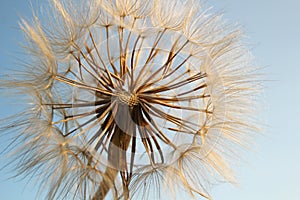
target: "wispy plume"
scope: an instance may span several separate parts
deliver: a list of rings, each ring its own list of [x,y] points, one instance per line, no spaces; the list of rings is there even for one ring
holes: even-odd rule
[[[45,17],[41,19],[37,16],[30,22],[22,19],[20,25],[25,37],[25,50],[28,55],[27,63],[19,73],[12,73],[0,82],[3,88],[27,97],[28,103],[25,111],[4,120],[2,131],[13,138],[7,149],[13,151],[9,166],[13,166],[18,175],[32,178],[39,183],[41,193],[48,199],[177,199],[183,193],[191,198],[204,198],[211,199],[209,192],[210,186],[218,181],[236,182],[230,164],[235,159],[239,159],[239,152],[250,143],[251,135],[258,130],[256,120],[256,105],[261,87],[257,75],[257,68],[253,66],[251,55],[243,43],[243,36],[238,27],[226,23],[221,15],[215,14],[198,1],[188,0],[98,0],[76,1],[51,0],[50,5],[44,12]]]

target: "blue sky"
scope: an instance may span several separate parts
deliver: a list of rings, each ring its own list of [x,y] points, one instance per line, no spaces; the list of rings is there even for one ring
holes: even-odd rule
[[[237,167],[237,172],[239,183],[238,187],[225,184],[213,188],[212,193],[216,200],[298,200],[300,195],[299,185],[300,175],[300,135],[299,127],[300,123],[300,26],[300,2],[296,0],[287,0],[283,1],[269,0],[262,1],[256,0],[224,0],[220,1],[212,0],[207,3],[214,6],[216,10],[225,10],[225,17],[231,22],[236,21],[243,25],[244,32],[249,36],[247,40],[250,44],[257,64],[265,68],[266,86],[263,115],[266,126],[263,135],[256,136],[256,144],[244,158],[244,162]],[[15,57],[22,56],[18,43],[22,41],[22,36],[17,27],[19,16],[31,17],[30,5],[27,0],[23,1],[17,0],[2,0],[0,8],[0,73],[9,68],[16,66]],[[25,186],[28,182],[5,179],[9,176],[6,171],[0,171],[0,198],[7,200],[30,200],[35,198],[35,191],[32,185]],[[7,116],[17,106],[5,99],[6,94],[0,94],[0,118]],[[1,146],[5,145],[0,141]]]

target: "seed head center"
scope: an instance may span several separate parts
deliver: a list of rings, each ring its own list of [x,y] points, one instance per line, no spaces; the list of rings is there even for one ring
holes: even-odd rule
[[[127,92],[123,91],[119,93],[118,96],[119,101],[123,103],[128,105],[129,107],[133,107],[137,105],[138,105],[139,101],[139,99],[137,95],[138,94],[131,94]]]

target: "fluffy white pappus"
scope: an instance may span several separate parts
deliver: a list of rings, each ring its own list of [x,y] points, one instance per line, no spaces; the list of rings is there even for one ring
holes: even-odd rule
[[[20,25],[25,37],[24,50],[28,56],[21,69],[8,75],[1,83],[1,89],[6,89],[27,99],[25,111],[3,120],[2,130],[13,140],[8,144],[7,151],[13,152],[9,166],[13,166],[19,176],[32,177],[41,188],[40,194],[47,199],[167,199],[181,199],[182,195],[195,199],[203,198],[212,199],[210,189],[215,184],[224,181],[237,184],[232,166],[251,144],[253,135],[259,131],[258,106],[262,86],[258,74],[259,68],[255,67],[239,27],[227,23],[222,15],[214,13],[212,8],[207,8],[198,1],[192,0],[89,0],[85,1],[59,0],[51,0],[41,16],[35,15],[31,22],[22,19]]]

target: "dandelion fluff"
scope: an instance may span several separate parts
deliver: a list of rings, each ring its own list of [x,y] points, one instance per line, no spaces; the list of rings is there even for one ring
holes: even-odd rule
[[[20,176],[30,177],[40,185],[40,192],[48,199],[160,199],[169,198],[176,199],[177,195],[183,192],[191,198],[204,198],[211,199],[209,192],[210,186],[218,181],[236,182],[231,165],[232,158],[237,158],[241,148],[247,146],[253,132],[257,131],[255,120],[255,111],[259,88],[259,82],[256,75],[256,69],[251,63],[251,57],[242,41],[241,31],[236,27],[226,23],[221,15],[212,14],[212,9],[199,4],[199,1],[185,0],[176,1],[166,0],[98,0],[76,1],[51,0],[43,18],[36,16],[32,22],[22,19],[20,24],[26,40],[25,50],[28,54],[28,59],[21,70],[9,74],[6,79],[1,81],[1,87],[26,97],[28,104],[25,111],[5,120],[2,131],[10,135],[13,141],[8,145],[7,151],[12,151],[10,166],[13,166]]]

